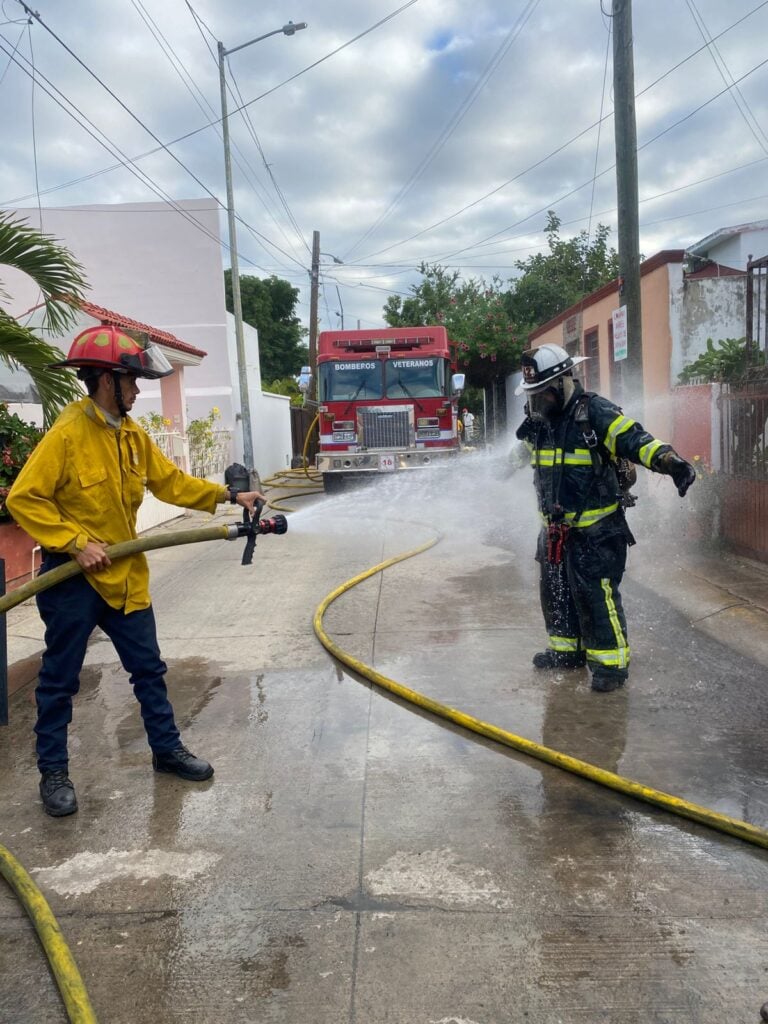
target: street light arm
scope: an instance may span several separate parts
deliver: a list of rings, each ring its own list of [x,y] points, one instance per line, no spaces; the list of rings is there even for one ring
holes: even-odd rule
[[[277,34],[293,35],[296,31],[307,28],[307,23],[304,22],[295,24],[290,21],[280,29],[274,30],[230,49],[226,49],[222,47],[222,56],[227,56],[244,48]]]

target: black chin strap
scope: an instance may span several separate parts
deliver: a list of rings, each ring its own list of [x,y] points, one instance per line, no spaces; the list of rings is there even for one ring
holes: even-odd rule
[[[121,417],[124,418],[128,415],[128,411],[124,403],[122,393],[120,381],[120,374],[113,371],[111,375],[113,382],[115,400]]]

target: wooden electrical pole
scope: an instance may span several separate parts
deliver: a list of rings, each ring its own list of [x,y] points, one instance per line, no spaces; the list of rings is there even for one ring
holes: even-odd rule
[[[316,402],[317,392],[317,350],[318,316],[318,294],[319,280],[320,240],[319,231],[313,231],[313,235],[310,276],[310,288],[309,353],[310,377],[307,393],[307,404]]]
[[[633,413],[641,419],[644,392],[643,369],[638,199],[637,141],[634,96],[634,78],[631,0],[612,0],[613,28],[613,72],[618,224],[618,244],[620,287],[619,294],[620,304],[626,306],[627,333],[627,356],[624,369],[625,392],[631,401]]]

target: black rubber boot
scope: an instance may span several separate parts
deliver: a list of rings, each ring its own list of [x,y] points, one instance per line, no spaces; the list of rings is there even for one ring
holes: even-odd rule
[[[604,673],[594,672],[592,678],[591,689],[598,692],[611,692],[623,686],[628,676],[615,673]]]
[[[195,756],[185,746],[181,745],[169,752],[159,753],[153,752],[153,767],[155,771],[175,774],[181,778],[190,781],[204,781],[210,778],[214,773],[213,767],[206,761]]]
[[[576,669],[583,668],[586,664],[586,655],[584,651],[572,652],[559,652],[549,649],[545,651],[536,653],[532,659],[534,667],[541,669]]]
[[[39,787],[44,809],[49,815],[57,817],[70,815],[78,810],[77,800],[73,784],[68,777],[66,770],[60,769],[43,772]]]

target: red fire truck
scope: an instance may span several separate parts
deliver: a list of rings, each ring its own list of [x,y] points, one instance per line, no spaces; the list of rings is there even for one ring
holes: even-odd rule
[[[464,385],[464,374],[453,373],[452,354],[445,327],[434,326],[363,331],[323,331],[318,338],[319,451],[316,468],[322,473],[327,492],[339,488],[345,478],[426,467],[456,455],[458,449],[457,402]]]

